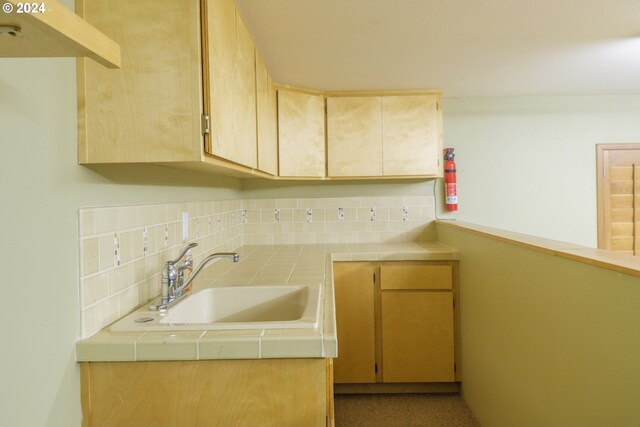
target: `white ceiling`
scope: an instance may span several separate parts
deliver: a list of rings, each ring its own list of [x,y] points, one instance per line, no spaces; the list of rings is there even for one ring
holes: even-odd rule
[[[443,89],[446,96],[625,94],[640,94],[640,0],[237,0],[238,5],[276,82],[324,90]]]

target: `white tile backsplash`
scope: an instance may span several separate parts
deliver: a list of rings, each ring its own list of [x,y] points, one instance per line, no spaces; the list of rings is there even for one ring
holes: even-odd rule
[[[183,237],[182,212],[189,212],[189,241],[196,241],[200,245],[194,249],[194,260],[197,265],[207,254],[217,251],[232,251],[243,245],[300,244],[381,243],[419,241],[435,241],[435,230],[432,223],[435,217],[435,204],[432,196],[412,196],[408,197],[367,197],[233,200],[111,207],[83,208],[79,210],[79,279],[82,338],[89,337],[112,322],[159,295],[161,284],[161,270],[166,261],[177,256],[184,244]]]
[[[435,207],[433,196],[412,196],[408,197],[356,197],[319,199],[315,198],[264,200],[244,200],[245,209],[261,213],[251,214],[252,219],[243,227],[243,244],[255,244],[330,243],[349,243],[353,242],[376,243],[414,241],[435,241],[435,233],[431,223],[435,217]],[[272,227],[276,222],[283,227],[277,230]]]
[[[79,278],[82,337],[88,337],[141,304],[159,295],[161,283],[161,272],[164,262],[175,257],[183,246],[182,233],[182,212],[188,212],[190,217],[190,241],[197,241],[200,245],[194,249],[194,259],[196,263],[207,254],[216,251],[230,251],[242,245],[242,200],[113,207],[85,208],[79,210],[79,252],[80,274]]]

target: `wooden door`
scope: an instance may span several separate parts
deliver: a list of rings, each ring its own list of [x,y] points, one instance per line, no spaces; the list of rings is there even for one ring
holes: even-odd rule
[[[382,343],[382,370],[383,382],[397,383],[402,382],[448,382],[455,381],[454,352],[453,293],[449,291],[383,291],[381,305]]]
[[[78,91],[78,160],[80,164],[103,163],[127,163],[200,161],[202,156],[201,112],[202,108],[200,49],[200,32],[197,24],[199,11],[198,2],[166,1],[160,7],[156,0],[119,1],[115,0],[76,1],[76,11],[88,22],[111,36],[121,46],[122,68],[116,70],[107,68],[91,60],[79,58],[77,67]]]
[[[348,263],[334,263],[334,280],[338,349],[338,356],[334,361],[333,373],[335,383],[376,383],[376,348],[374,302],[374,274],[377,268],[369,263]]]
[[[325,104],[323,95],[290,90],[280,89],[278,93],[278,128],[279,160],[279,176],[286,177],[325,177],[325,162]]]
[[[597,148],[598,204],[598,248],[606,249],[640,256],[640,144],[598,144]]]
[[[388,176],[429,175],[437,176],[441,175],[441,166],[440,158],[442,154],[441,123],[441,114],[438,95],[413,95],[409,96],[382,96],[382,105],[383,175]]]
[[[367,97],[327,97],[327,135],[328,177],[353,177],[382,176],[382,116],[381,97],[375,96]]]
[[[207,152],[230,161],[253,168],[257,167],[255,47],[250,34],[235,5],[234,0],[204,1],[203,33],[204,79],[203,86],[205,93],[205,113],[209,112],[211,122],[210,133],[205,139]]]
[[[136,427],[192,427],[231,426],[326,427],[332,405],[333,395],[328,393],[329,367],[323,358],[301,359],[205,360],[113,362],[85,362],[80,364],[83,427],[131,426]]]
[[[258,152],[258,168],[262,171],[277,176],[277,106],[276,91],[271,77],[262,58],[256,49],[256,93]]]

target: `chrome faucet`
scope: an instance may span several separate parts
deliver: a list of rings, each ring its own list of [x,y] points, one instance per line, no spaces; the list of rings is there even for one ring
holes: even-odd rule
[[[212,261],[219,258],[229,258],[234,262],[239,262],[239,253],[225,252],[214,253],[206,257],[197,268],[193,271],[185,281],[185,270],[193,268],[193,261],[185,258],[189,250],[197,246],[197,243],[190,243],[185,247],[181,253],[175,260],[167,261],[162,273],[162,296],[159,303],[151,305],[149,309],[161,311],[165,310],[177,302],[188,294],[187,288],[206,265]]]

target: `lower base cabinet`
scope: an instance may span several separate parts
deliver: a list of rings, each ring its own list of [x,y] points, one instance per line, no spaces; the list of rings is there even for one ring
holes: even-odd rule
[[[165,361],[153,362],[81,362],[82,427],[132,426],[139,427],[226,427],[230,426],[319,427],[333,426],[333,404],[332,359],[262,359],[256,360]]]
[[[334,262],[334,280],[338,342],[338,357],[334,361],[334,382],[338,384],[406,383],[444,383],[456,381],[456,337],[454,296],[457,264],[453,261],[408,262]]]
[[[383,382],[454,382],[453,300],[451,292],[383,292],[381,296],[381,312],[383,368],[382,372]]]

